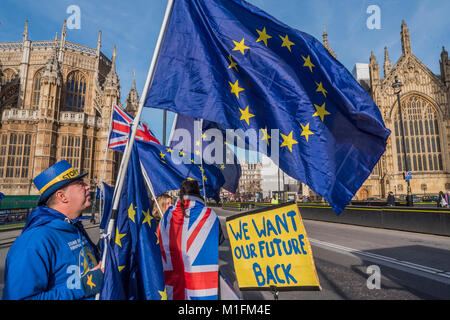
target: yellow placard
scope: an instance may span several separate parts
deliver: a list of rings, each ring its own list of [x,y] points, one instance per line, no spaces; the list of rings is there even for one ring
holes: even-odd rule
[[[239,286],[241,290],[270,290],[275,287],[278,291],[289,290],[321,290],[320,284],[316,271],[311,248],[298,207],[295,203],[287,204],[249,212],[228,217],[226,221],[227,231],[231,246],[234,265]]]

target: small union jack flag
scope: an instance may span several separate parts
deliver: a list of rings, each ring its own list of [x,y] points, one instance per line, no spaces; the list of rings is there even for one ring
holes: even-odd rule
[[[218,300],[219,264],[219,220],[214,211],[206,207],[202,199],[195,196],[189,195],[184,197],[186,217],[183,213],[180,205],[180,200],[164,214],[163,218],[158,227],[158,235],[162,256],[168,299],[179,300]]]
[[[113,105],[113,113],[111,130],[109,138],[109,142],[108,147],[117,151],[124,152],[131,130],[131,126],[134,118],[117,105]],[[160,144],[153,134],[144,123],[140,123],[137,130],[136,135],[136,139],[144,141],[153,142]]]

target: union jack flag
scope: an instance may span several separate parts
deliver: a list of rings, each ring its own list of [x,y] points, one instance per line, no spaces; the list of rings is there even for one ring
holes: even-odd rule
[[[109,142],[108,147],[117,151],[124,152],[131,130],[131,126],[134,118],[117,105],[113,105],[113,113],[111,130],[109,138]],[[144,123],[140,123],[137,130],[136,135],[136,139],[145,141],[154,142],[160,144],[153,134]]]
[[[186,216],[183,215],[180,204],[180,200],[165,213],[158,227],[158,236],[162,255],[164,275],[167,289],[168,299],[179,300],[218,300],[219,266],[218,267],[219,256],[219,220],[214,211],[209,208],[205,207],[203,200],[198,197],[189,195],[184,197],[185,209]]]

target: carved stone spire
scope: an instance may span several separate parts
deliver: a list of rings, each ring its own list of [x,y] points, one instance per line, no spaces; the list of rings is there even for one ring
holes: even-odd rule
[[[105,87],[105,97],[107,100],[105,101],[106,105],[111,106],[113,102],[114,103],[118,103],[120,100],[120,85],[119,78],[116,72],[116,46],[114,46],[113,54],[112,59],[112,63],[111,68],[105,80],[104,89]]]
[[[410,37],[410,34],[406,24],[404,20],[402,22],[401,30],[401,34],[402,52],[403,56],[405,56],[412,53]]]
[[[25,24],[23,36],[23,41],[27,41],[28,39],[28,25],[29,21],[27,20],[26,19]]]
[[[66,41],[66,26],[67,22],[65,18],[63,25],[61,33],[61,38],[60,43],[59,54],[58,59],[61,64],[63,63],[64,54],[64,50]]]
[[[334,58],[337,59],[337,56],[333,51],[329,45],[328,40],[328,36],[326,32],[326,27],[324,24],[323,40],[323,44],[325,47]]]
[[[379,65],[373,52],[372,50],[371,54],[369,67],[370,75],[370,85],[372,90],[374,90],[376,86],[378,86],[380,83],[380,74]]]
[[[139,105],[139,97],[138,93],[136,89],[135,74],[135,72],[133,72],[133,80],[132,87],[128,95],[128,97],[126,101],[126,111],[132,115],[134,117],[136,113]]]
[[[389,58],[387,47],[385,47],[385,59],[383,67],[384,73],[384,77],[386,78],[392,69],[392,65]]]
[[[101,55],[100,54],[101,44],[102,31],[100,29],[98,33],[97,48],[97,56]]]

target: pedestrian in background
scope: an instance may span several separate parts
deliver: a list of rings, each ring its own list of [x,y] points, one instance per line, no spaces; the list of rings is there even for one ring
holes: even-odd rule
[[[441,190],[439,193],[438,202],[437,206],[440,207],[444,207],[442,208],[448,207],[448,204],[446,200],[445,199],[444,193]]]
[[[395,206],[395,197],[392,191],[391,190],[388,194],[387,201],[387,206]]]
[[[157,221],[159,223],[168,208],[172,206],[172,198],[167,194],[162,194],[161,196],[157,197],[156,202],[153,203],[152,215]],[[155,205],[157,201],[158,205]],[[159,208],[158,207],[159,204]]]

